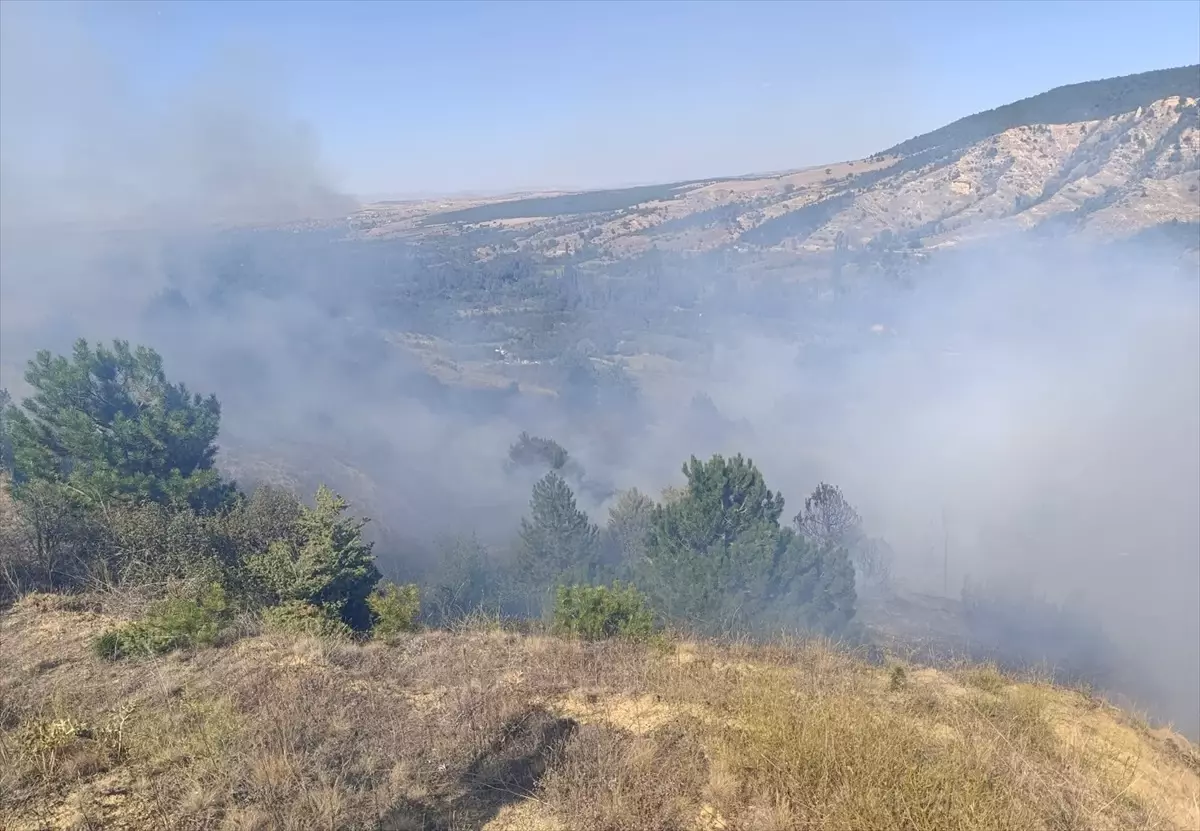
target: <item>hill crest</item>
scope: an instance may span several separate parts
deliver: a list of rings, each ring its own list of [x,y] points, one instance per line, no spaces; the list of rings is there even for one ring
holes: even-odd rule
[[[502,250],[612,260],[641,255],[653,249],[686,253],[725,249],[765,253],[773,250],[800,255],[868,247],[905,250],[953,245],[1013,231],[1128,236],[1166,223],[1200,224],[1200,64],[1070,85],[967,117],[863,159],[762,176],[701,180],[612,190],[501,199],[447,200],[366,206],[351,219],[357,235],[427,237],[488,232],[490,244],[479,250],[484,258]]]

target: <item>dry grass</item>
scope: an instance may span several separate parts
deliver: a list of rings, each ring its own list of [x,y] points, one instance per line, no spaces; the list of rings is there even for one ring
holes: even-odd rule
[[[973,666],[951,671],[868,664],[817,642],[770,647],[679,643],[665,649],[616,643],[585,644],[505,631],[495,625],[405,636],[394,643],[361,645],[253,633],[227,647],[112,664],[91,656],[87,641],[113,620],[92,604],[28,597],[0,619],[0,828],[186,828],[199,829],[348,828],[541,830],[583,829],[1189,829],[1200,827],[1200,752],[1176,735],[1139,726],[1135,719],[1084,695]]]

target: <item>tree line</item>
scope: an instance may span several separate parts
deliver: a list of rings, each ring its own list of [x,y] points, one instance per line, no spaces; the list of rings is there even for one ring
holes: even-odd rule
[[[557,441],[522,434],[510,450],[508,468],[530,470],[538,477],[508,557],[497,556],[466,535],[444,545],[437,577],[419,590],[383,581],[373,544],[343,498],[322,486],[309,502],[270,484],[246,490],[221,476],[215,464],[221,412],[219,401],[168,380],[161,357],[152,349],[115,340],[109,347],[79,340],[69,356],[38,352],[24,374],[33,393],[17,406],[4,392],[0,405],[0,459],[9,492],[0,540],[0,600],[32,590],[68,592],[103,586],[160,587],[165,594],[192,585],[191,609],[251,608],[274,620],[345,632],[411,628],[418,616],[430,625],[442,624],[482,608],[522,617],[552,616],[569,631],[610,634],[624,626],[668,625],[702,633],[793,630],[853,635],[857,579],[886,570],[870,558],[880,545],[864,536],[861,520],[836,487],[822,483],[788,524],[784,522],[784,496],[770,489],[753,461],[740,455],[689,459],[682,467],[684,482],[655,499],[634,489],[615,494],[603,528],[578,507],[573,487],[589,487],[585,472]],[[146,633],[131,630],[106,642],[114,654]]]

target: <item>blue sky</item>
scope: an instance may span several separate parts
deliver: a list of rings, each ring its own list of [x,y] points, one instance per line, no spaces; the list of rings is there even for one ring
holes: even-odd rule
[[[149,89],[172,90],[231,50],[253,57],[274,102],[311,125],[338,186],[371,195],[491,191],[535,187],[594,187],[781,169],[860,157],[957,118],[1067,83],[1200,62],[1200,2],[864,2],[430,2],[121,2],[88,4],[84,18],[87,35]]]

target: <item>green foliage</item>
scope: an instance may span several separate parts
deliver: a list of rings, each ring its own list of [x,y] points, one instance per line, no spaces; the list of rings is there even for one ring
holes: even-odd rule
[[[670,618],[709,628],[718,624],[724,599],[753,567],[735,560],[742,555],[769,562],[773,559],[777,541],[778,518],[783,510],[783,498],[771,492],[754,464],[740,455],[728,460],[718,454],[706,463],[692,457],[682,469],[688,481],[686,488],[655,509],[648,537],[648,555],[641,570],[644,584],[650,590],[658,608]],[[733,544],[745,535],[736,549]]]
[[[141,621],[104,634],[96,650],[113,658],[212,642],[225,612],[224,592],[265,606],[272,625],[324,635],[372,629],[382,638],[413,629],[422,611],[417,586],[383,585],[360,520],[346,516],[347,502],[322,485],[309,508],[285,491],[265,486],[247,495],[220,481],[213,464],[220,409],[215,397],[204,399],[166,381],[158,353],[120,341],[93,349],[81,339],[70,359],[40,351],[25,376],[36,392],[21,408],[0,406],[0,462],[13,468],[21,557],[0,560],[0,574],[10,589],[71,587],[90,582],[168,583],[180,579],[222,587],[220,596],[164,601]],[[595,586],[617,575],[635,574],[665,616],[709,630],[737,622],[754,627],[797,626],[831,632],[845,631],[855,613],[855,573],[847,553],[862,549],[861,523],[835,487],[821,484],[796,520],[801,533],[779,527],[784,497],[770,490],[753,462],[739,455],[685,463],[686,486],[666,492],[661,506],[634,489],[613,504],[604,536],[579,507],[568,480],[605,498],[613,491],[586,482],[578,465],[558,442],[522,433],[509,452],[508,470],[547,471],[533,487],[529,516],[523,519],[509,582],[525,612],[538,613],[556,598],[556,624],[586,638],[629,633],[650,625],[646,603],[633,588]],[[428,593],[429,615],[443,623],[481,607],[498,581],[482,546],[473,539],[459,541]],[[581,359],[574,366],[576,386],[586,393],[606,370]]]
[[[213,532],[214,554],[224,568],[224,581],[228,589],[248,599],[264,602],[278,601],[280,595],[264,583],[256,566],[260,566],[272,544],[295,545],[300,539],[300,522],[304,515],[304,505],[295,494],[281,487],[265,485],[257,487],[251,494],[239,493],[226,511],[209,520]]]
[[[772,615],[776,626],[799,625],[802,629],[833,635],[851,633],[857,600],[854,569],[845,550],[841,548],[818,547],[785,529],[782,535],[790,538],[783,555],[774,568],[779,582],[766,600],[773,603]]]
[[[220,479],[213,464],[221,409],[214,396],[205,399],[167,381],[158,353],[117,340],[109,349],[79,340],[70,359],[42,351],[29,363],[26,378],[35,392],[20,408],[3,406],[0,438],[11,441],[12,468],[20,529],[27,542],[18,559],[6,556],[1,564],[7,584],[29,588],[68,588],[85,583],[153,583],[175,578],[220,582],[238,594],[269,603],[293,599],[332,609],[351,627],[365,629],[371,624],[366,599],[379,578],[369,546],[361,538],[362,522],[341,517],[347,503],[322,487],[311,510],[280,489],[260,488],[248,497]],[[124,633],[124,642],[135,636],[158,637],[157,632],[143,627]]]
[[[145,347],[130,348],[127,342],[115,340],[111,350],[99,344],[94,350],[82,339],[76,342],[71,359],[42,350],[29,363],[24,377],[36,392],[19,407],[6,409],[5,428],[11,435],[14,478],[19,487],[30,480],[64,483],[89,500],[151,501],[209,512],[219,508],[231,494],[231,486],[222,483],[213,465],[221,410],[214,395],[206,399],[166,380],[159,354]]]
[[[654,634],[653,616],[643,596],[632,586],[615,582],[611,587],[579,585],[558,587],[553,614],[555,632],[562,634],[594,640],[616,637],[644,640]]]
[[[389,582],[376,587],[367,600],[373,618],[372,633],[373,637],[386,639],[404,633],[415,631],[420,613],[420,592],[418,586],[414,584],[397,585]]]
[[[530,436],[527,432],[522,432],[518,438],[517,442],[510,446],[508,464],[510,468],[529,467],[542,467],[549,470],[559,471],[565,467],[569,458],[568,452],[554,440],[550,439]]]
[[[505,463],[505,469],[510,475],[519,471],[528,471],[540,476],[552,471],[557,473],[578,487],[594,491],[603,486],[588,481],[584,468],[576,459],[572,458],[566,449],[553,439],[530,436],[527,432],[522,432],[518,438],[517,442],[510,446],[508,458]]]
[[[153,502],[98,504],[80,496],[66,483],[32,479],[21,488],[21,498],[12,504],[15,521],[9,535],[15,544],[0,551],[0,572],[8,586],[52,591],[92,585],[159,584],[175,580],[223,583],[228,591],[243,598],[274,599],[254,573],[245,568],[245,561],[267,550],[272,542],[293,540],[299,537],[298,521],[304,512],[295,497],[277,489],[261,488],[249,497],[239,495],[231,508],[217,514],[201,514],[186,506],[168,506]]]
[[[240,493],[221,519],[222,532],[232,550],[236,552],[261,552],[266,550],[272,542],[294,538],[304,513],[304,506],[294,493],[280,487],[269,485],[261,485],[248,495]]]
[[[665,546],[684,546],[695,551],[705,551],[715,544],[729,545],[743,532],[758,523],[777,524],[783,509],[784,498],[766,488],[764,479],[752,461],[739,455],[728,459],[716,454],[706,463],[693,456],[682,468],[687,480],[687,493],[684,498],[666,505],[657,512],[651,531],[652,547],[660,551]]]
[[[287,600],[277,605],[266,608],[263,612],[263,621],[270,629],[291,634],[325,638],[345,638],[353,635],[353,630],[337,615],[336,611],[299,600]]]
[[[140,584],[164,582],[173,578],[226,583],[237,569],[235,554],[224,542],[219,517],[200,515],[186,507],[173,509],[154,503],[120,506],[106,513],[106,543],[109,549],[105,557],[111,582]]]
[[[693,458],[683,468],[688,480],[685,490],[655,509],[648,539],[648,553],[639,572],[658,609],[671,619],[711,633],[729,628],[799,628],[834,633],[844,631],[855,613],[854,573],[844,549],[819,543],[778,525],[784,504],[783,497],[769,490],[754,464],[740,455],[728,460],[718,455],[706,463]]]
[[[372,551],[372,544],[363,540],[362,531],[365,521],[342,516],[348,506],[347,501],[322,485],[316,493],[314,508],[301,506],[292,533],[281,539],[271,540],[265,549],[247,558],[246,567],[256,580],[269,603],[297,601],[328,609],[353,629],[361,631],[369,628],[371,620],[367,599],[380,577]]]
[[[537,596],[556,585],[593,582],[599,565],[598,529],[577,506],[574,494],[561,476],[552,471],[534,485],[530,504],[531,517],[522,519],[516,561],[517,580],[529,600],[538,600]]]
[[[211,646],[217,643],[222,630],[229,620],[230,612],[223,588],[218,584],[211,584],[196,598],[172,598],[159,602],[149,609],[143,619],[105,632],[93,642],[94,652],[100,657],[114,660],[122,658],[166,653],[178,649]]]

